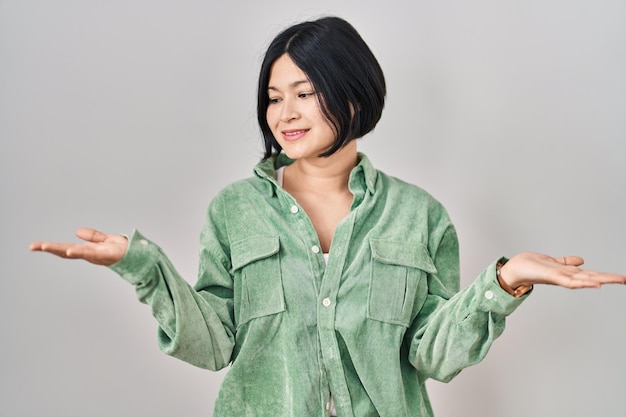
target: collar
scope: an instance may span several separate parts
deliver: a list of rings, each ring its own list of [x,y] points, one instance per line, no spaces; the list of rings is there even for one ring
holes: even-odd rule
[[[369,159],[364,153],[357,152],[358,163],[351,171],[349,178],[349,186],[351,190],[355,187],[362,188],[366,188],[370,194],[374,194],[376,189],[377,177],[377,171],[371,163]],[[279,186],[275,178],[276,170],[281,167],[290,165],[294,161],[282,153],[274,154],[267,159],[260,161],[254,168],[254,174],[258,177],[267,181],[269,191],[273,196],[276,190]]]

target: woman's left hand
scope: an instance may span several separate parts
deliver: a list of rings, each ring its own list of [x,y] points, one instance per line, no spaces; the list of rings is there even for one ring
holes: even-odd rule
[[[604,284],[626,284],[626,276],[617,274],[594,271],[579,268],[585,261],[579,256],[568,256],[555,258],[542,254],[527,252],[514,256],[501,268],[500,277],[513,289],[525,285],[545,284],[556,285],[568,288],[597,288]]]

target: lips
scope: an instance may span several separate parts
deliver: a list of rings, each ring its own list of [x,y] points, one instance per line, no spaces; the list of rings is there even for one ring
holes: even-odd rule
[[[299,139],[304,136],[308,133],[309,129],[291,129],[289,130],[285,130],[281,131],[281,133],[283,137],[286,141],[293,141]]]

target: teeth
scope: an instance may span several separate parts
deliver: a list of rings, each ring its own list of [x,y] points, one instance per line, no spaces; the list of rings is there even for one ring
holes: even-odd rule
[[[300,134],[304,132],[304,130],[299,130],[301,131],[289,132],[285,132],[285,135],[288,136],[294,136]]]

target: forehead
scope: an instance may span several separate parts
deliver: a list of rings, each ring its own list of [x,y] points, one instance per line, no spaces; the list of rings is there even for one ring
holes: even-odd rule
[[[269,76],[268,88],[278,88],[291,86],[295,86],[296,84],[309,83],[308,77],[293,61],[287,54],[284,54],[275,61],[272,65]]]

